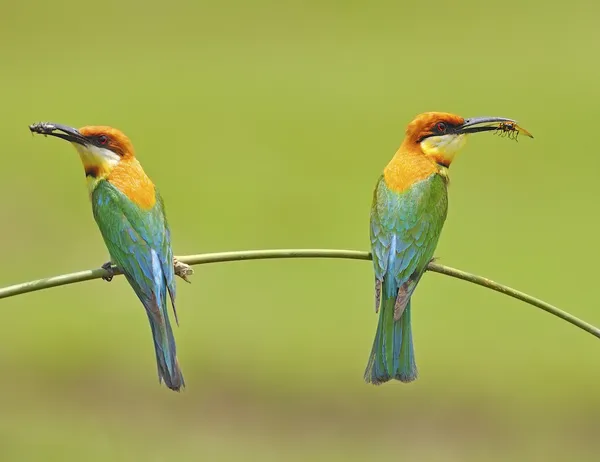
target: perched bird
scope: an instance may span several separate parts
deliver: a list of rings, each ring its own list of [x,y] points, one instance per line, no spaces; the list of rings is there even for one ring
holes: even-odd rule
[[[132,143],[120,130],[106,126],[88,126],[78,129],[52,123],[41,123],[30,126],[31,132],[58,137],[71,142],[79,154],[84,167],[92,204],[93,214],[109,252],[112,262],[121,270],[146,309],[153,337],[159,378],[172,390],[179,391],[185,384],[177,359],[175,342],[168,315],[167,292],[170,298],[176,322],[175,299],[175,280],[170,233],[161,196],[135,157]],[[110,271],[110,262],[102,267]]]
[[[408,126],[402,144],[380,177],[375,188],[370,218],[371,247],[375,274],[375,310],[380,312],[376,334],[364,378],[368,383],[379,384],[395,379],[406,383],[417,379],[417,369],[415,361],[411,328],[411,297],[428,264],[432,260],[447,213],[447,203],[448,169],[456,154],[465,144],[467,134],[494,130],[498,133],[516,135],[521,132],[528,136],[533,137],[509,118],[485,117],[467,119],[448,113],[431,112],[418,115]]]

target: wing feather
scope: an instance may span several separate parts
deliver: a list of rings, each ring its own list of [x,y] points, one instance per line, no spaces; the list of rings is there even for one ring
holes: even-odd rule
[[[400,193],[389,189],[382,175],[379,180],[374,195],[371,216],[371,243],[376,280],[382,282],[387,293],[383,295],[387,297],[397,297],[395,315],[395,319],[399,319],[427,265],[433,256],[447,212],[447,196],[445,179],[435,174],[415,184],[410,188]],[[393,283],[384,284],[385,280]]]
[[[143,210],[131,201],[107,181],[101,181],[92,194],[92,205],[94,215],[113,261],[122,270],[138,296],[147,308],[151,305],[152,300],[162,301],[166,295],[164,288],[169,292],[176,321],[177,317],[175,306],[175,287],[172,250],[170,243],[170,230],[165,216],[163,200],[157,190],[157,203],[149,210]]]

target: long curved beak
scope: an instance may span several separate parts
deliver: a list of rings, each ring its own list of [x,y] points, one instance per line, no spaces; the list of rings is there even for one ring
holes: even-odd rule
[[[30,131],[34,133],[53,136],[66,140],[66,141],[78,143],[84,145],[88,143],[87,139],[75,128],[60,124],[48,122],[39,122],[29,126]]]
[[[465,119],[462,125],[456,128],[456,133],[461,134],[466,134],[473,133],[496,130],[506,123],[513,124],[516,128],[517,124],[516,120],[500,117],[477,117]]]

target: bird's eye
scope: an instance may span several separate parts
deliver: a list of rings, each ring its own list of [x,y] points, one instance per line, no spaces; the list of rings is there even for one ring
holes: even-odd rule
[[[439,122],[436,124],[436,128],[439,133],[445,133],[447,128],[446,124],[443,122]]]
[[[102,135],[98,136],[98,141],[101,145],[105,145],[108,141],[108,137],[105,135]]]

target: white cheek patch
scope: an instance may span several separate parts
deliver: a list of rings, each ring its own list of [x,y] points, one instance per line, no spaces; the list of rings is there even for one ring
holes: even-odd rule
[[[420,144],[423,151],[427,156],[441,157],[448,161],[452,161],[457,152],[463,148],[466,143],[466,136],[463,134],[460,135],[450,134],[449,135],[435,136],[429,137],[423,140]]]
[[[93,145],[82,145],[78,143],[73,143],[84,163],[96,165],[107,165],[112,168],[118,164],[121,158],[117,154],[110,150],[105,148],[101,148]]]

